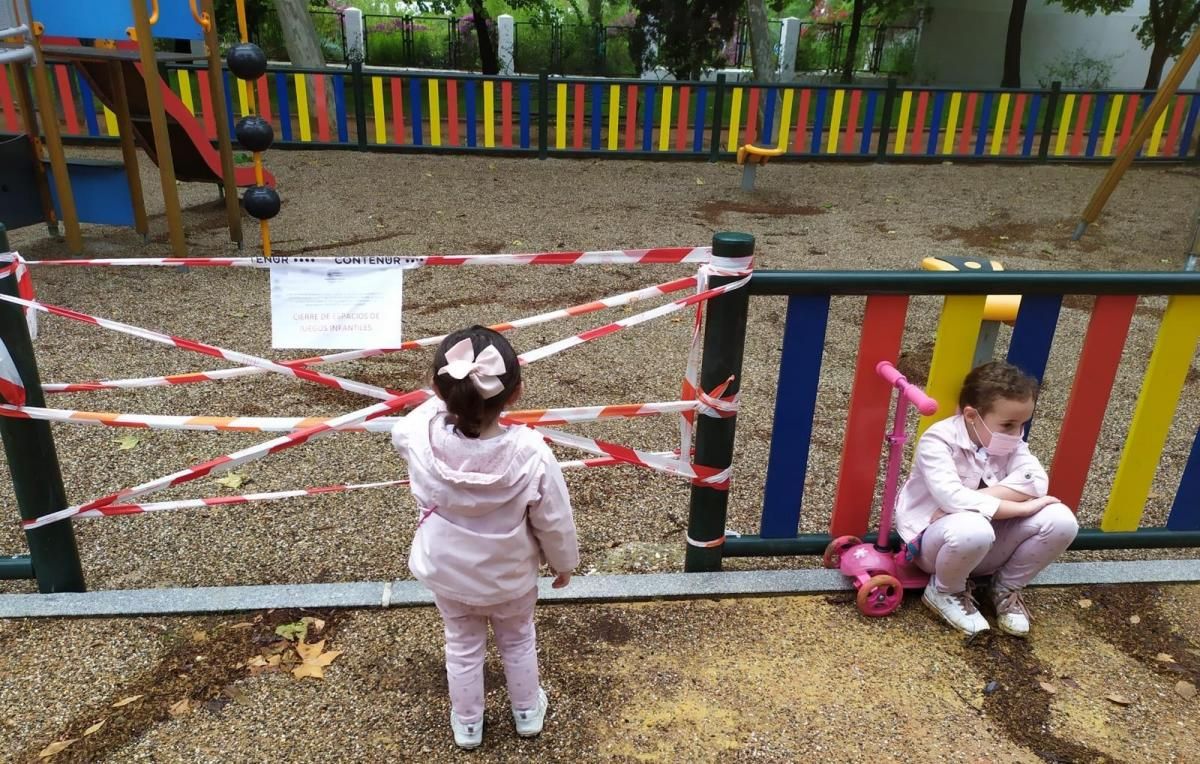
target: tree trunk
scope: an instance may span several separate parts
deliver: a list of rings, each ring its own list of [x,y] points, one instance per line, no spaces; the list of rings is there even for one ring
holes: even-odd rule
[[[1157,90],[1160,84],[1164,68],[1169,56],[1169,48],[1167,44],[1161,42],[1157,42],[1151,51],[1149,68],[1144,88],[1147,90]]]
[[[603,0],[588,0],[588,15],[593,24],[603,24]]]
[[[279,17],[281,30],[289,58],[293,66],[308,68],[323,68],[326,62],[308,8],[307,0],[275,0],[276,9]],[[306,82],[311,108],[317,108],[317,94],[314,75],[306,75]],[[337,114],[332,87],[326,87],[326,113],[332,115]]]
[[[774,79],[771,61],[773,48],[770,35],[765,4],[765,0],[747,0],[746,6],[750,29],[752,66],[754,80],[758,82],[768,82]]]
[[[1027,4],[1027,0],[1012,0],[1007,33],[1001,87],[1010,88],[1021,88],[1021,50],[1023,27]]]
[[[852,83],[857,59],[857,51],[863,16],[866,10],[867,0],[855,0],[853,10],[850,31],[847,43],[847,47],[840,79],[841,83]]]
[[[470,4],[479,47],[482,73],[486,75],[495,75],[499,73],[499,62],[496,50],[492,43],[490,31],[487,24],[488,16],[483,0],[471,0]]]

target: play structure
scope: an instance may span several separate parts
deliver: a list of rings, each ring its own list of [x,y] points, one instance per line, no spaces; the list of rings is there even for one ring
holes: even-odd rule
[[[1069,506],[1079,507],[1091,464],[1140,295],[1166,295],[1168,302],[1109,492],[1100,527],[1082,530],[1075,548],[1200,546],[1200,438],[1193,442],[1165,527],[1139,527],[1200,334],[1200,274],[1049,272],[805,272],[753,270],[754,238],[744,234],[716,234],[711,247],[505,255],[459,255],[392,258],[384,267],[583,267],[590,264],[698,264],[695,275],[495,325],[505,331],[663,297],[667,302],[522,353],[526,364],[691,308],[697,308],[681,400],[505,412],[506,422],[531,425],[551,443],[584,451],[588,458],[562,465],[568,469],[623,465],[651,469],[689,481],[692,493],[684,565],[690,571],[719,570],[725,556],[820,554],[839,536],[856,536],[885,556],[898,550],[885,522],[879,534],[867,534],[893,390],[898,388],[924,412],[918,431],[953,411],[948,405],[931,414],[929,400],[899,379],[889,365],[899,356],[910,296],[943,297],[927,389],[934,400],[952,401],[973,362],[989,293],[1021,296],[1006,359],[1040,379],[1044,374],[1065,294],[1096,296],[1050,467],[1051,491]],[[427,398],[429,390],[396,391],[317,370],[323,364],[433,347],[441,336],[406,341],[396,350],[368,348],[279,362],[43,303],[33,295],[38,271],[56,267],[283,267],[287,262],[250,258],[68,260],[26,261],[10,253],[0,279],[0,337],[14,359],[27,400],[0,405],[0,422],[32,558],[0,559],[0,577],[37,577],[41,591],[77,591],[84,585],[70,521],[193,509],[357,491],[396,489],[404,481],[307,487],[264,493],[152,502],[145,497],[301,445],[336,429],[385,433],[393,422],[388,416]],[[72,504],[63,493],[48,422],[93,426],[277,433],[260,443],[97,498]],[[373,398],[373,404],[333,417],[175,416],[46,408],[44,395],[208,383],[272,373]],[[23,310],[61,317],[239,364],[229,368],[148,378],[39,383]],[[733,460],[749,299],[788,300],[759,533],[739,533],[727,525],[729,486],[738,473]],[[828,533],[799,533],[831,300],[866,296],[852,390],[844,417],[846,424],[833,507],[810,508]],[[679,448],[656,453],[565,432],[553,424],[654,415],[680,416]],[[867,610],[884,611],[895,601],[896,587],[867,587]],[[899,442],[894,429],[888,474],[894,476]],[[1028,438],[1047,430],[1034,423]]]
[[[207,101],[224,106],[226,97],[211,0],[171,0],[28,0],[3,0],[0,27],[10,24],[22,34],[0,34],[12,40],[0,49],[18,52],[7,54],[8,73],[0,73],[5,88],[16,90],[15,106],[5,111],[10,128],[18,112],[24,132],[0,144],[6,192],[0,196],[0,223],[14,229],[44,220],[53,233],[61,219],[69,251],[78,255],[83,249],[80,222],[130,226],[145,237],[150,233],[135,150],[141,147],[158,167],[171,247],[176,256],[186,256],[187,250],[176,181],[214,183],[223,190],[231,242],[243,243],[237,187],[248,187],[246,211],[266,222],[278,204],[273,178],[262,169],[259,153],[271,144],[268,135],[252,117],[237,124],[245,147],[255,151],[255,168],[235,168],[228,116],[214,119],[216,149],[194,115],[160,78],[160,65],[206,62]],[[58,113],[67,126],[77,124],[80,113],[89,125],[97,122],[94,101],[100,101],[110,132],[120,141],[122,162],[67,158]],[[203,42],[208,49],[205,57],[156,51],[155,36],[159,38]],[[247,76],[255,71],[249,46],[237,46],[235,60]],[[75,103],[70,76],[76,77],[81,103]],[[49,175],[44,171],[43,150],[48,157]],[[264,235],[264,248],[269,256],[269,236]],[[36,98],[28,91],[32,79]]]
[[[765,165],[771,157],[777,157],[783,155],[786,149],[782,147],[766,148],[747,143],[739,148],[736,157],[737,164],[742,167],[741,186],[742,191],[753,191],[755,184],[757,170],[760,165]]]
[[[884,381],[897,389],[893,429],[887,436],[887,457],[878,532],[874,543],[865,543],[856,536],[840,536],[829,543],[823,556],[825,568],[836,568],[852,579],[857,592],[857,606],[864,615],[875,617],[885,616],[895,611],[902,602],[904,590],[925,587],[929,576],[909,558],[907,549],[893,550],[890,540],[904,445],[907,441],[907,412],[910,404],[926,416],[933,416],[939,409],[939,404],[905,379],[890,362],[882,361],[876,367],[876,372]]]
[[[1015,322],[1020,306],[1020,297],[1016,295],[989,295],[986,300],[979,337],[973,358],[972,367],[977,366],[993,358],[1001,324],[1011,325]],[[1005,269],[998,260],[989,259],[956,257],[943,255],[924,258],[921,263],[922,270],[931,271],[951,271],[971,273],[1000,272]]]

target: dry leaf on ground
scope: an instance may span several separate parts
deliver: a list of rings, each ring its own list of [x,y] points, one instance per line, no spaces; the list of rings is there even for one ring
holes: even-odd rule
[[[309,616],[306,616],[301,619],[301,622],[310,626],[315,633],[320,633],[324,629],[326,622],[322,619]]]
[[[140,443],[140,439],[138,437],[131,435],[127,435],[113,440],[118,444],[118,450],[130,450],[136,447]]]
[[[107,720],[102,720],[87,728],[84,732],[82,736],[85,737],[89,736],[100,730],[106,723]]]
[[[192,641],[197,643],[208,642],[208,636],[205,631],[200,630],[193,632],[192,637]]]
[[[1093,605],[1092,600],[1084,598],[1077,601],[1080,608],[1087,609]]]
[[[168,709],[169,714],[176,719],[189,713],[192,709],[189,699],[185,697],[179,701],[171,705]]]
[[[1141,620],[1139,616],[1135,614],[1129,617],[1129,622],[1135,625],[1139,624]]]
[[[78,738],[62,741],[58,741],[51,744],[38,753],[38,757],[42,759],[47,759],[61,752],[78,740]]]
[[[229,488],[236,489],[249,482],[249,478],[243,473],[234,471],[228,473],[221,477],[215,479],[215,482]]]
[[[325,639],[313,644],[308,644],[301,642],[297,643],[296,649],[303,661],[301,665],[296,667],[292,672],[295,678],[300,679],[307,677],[323,679],[324,675],[323,668],[329,666],[343,651],[332,651],[324,652]]]
[[[1154,660],[1167,663],[1175,663],[1176,661],[1172,655],[1164,653],[1157,653]]]
[[[1193,683],[1186,681],[1179,681],[1175,687],[1175,692],[1186,700],[1190,700],[1196,697],[1197,691],[1196,687]]]
[[[1116,693],[1112,693],[1104,697],[1108,700],[1119,705],[1126,706],[1130,705],[1134,702],[1126,696]]]
[[[1057,693],[1059,691],[1055,685],[1042,681],[1044,682],[1039,682],[1039,686],[1040,686],[1042,690],[1052,695]]]
[[[140,694],[121,699],[112,705],[113,708],[119,708],[132,703],[144,697],[144,695]]]
[[[275,634],[282,637],[287,640],[303,642],[307,636],[308,624],[302,621],[290,623],[282,624],[276,627]]]

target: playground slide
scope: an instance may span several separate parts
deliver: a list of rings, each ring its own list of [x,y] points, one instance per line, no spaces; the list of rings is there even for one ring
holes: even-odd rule
[[[176,176],[179,181],[220,183],[222,178],[220,156],[205,134],[203,127],[176,95],[163,83],[161,89],[167,119],[171,150]],[[157,154],[140,63],[124,60],[119,63],[119,73],[122,78],[129,103],[137,143],[157,163]],[[87,79],[97,97],[109,108],[113,108],[116,89],[111,77],[108,62],[85,61],[75,62],[79,69]],[[235,168],[235,184],[240,187],[256,186],[253,167]],[[270,186],[275,186],[275,178],[264,170],[264,182]]]

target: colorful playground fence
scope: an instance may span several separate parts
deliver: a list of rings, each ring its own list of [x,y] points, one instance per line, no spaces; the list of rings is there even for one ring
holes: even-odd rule
[[[1109,161],[1127,142],[1154,93],[1147,91],[1038,89],[1034,90],[977,90],[881,85],[765,85],[724,81],[690,82],[427,73],[353,67],[313,70],[274,66],[251,88],[226,73],[226,105],[214,110],[204,71],[194,66],[167,66],[169,85],[215,138],[215,118],[224,112],[232,124],[252,106],[275,126],[277,145],[427,152],[464,152],[664,158],[728,158],[744,143],[785,147],[784,158],[827,159],[998,161]],[[116,118],[95,99],[85,81],[67,65],[55,65],[53,75],[63,133],[74,140],[106,141],[116,135]],[[1200,91],[1180,91],[1157,122],[1139,155],[1142,160],[1200,159],[1197,137]],[[8,74],[0,71],[0,132],[15,133],[21,128]]]
[[[939,295],[943,299],[926,391],[942,405],[935,418],[922,418],[920,429],[954,412],[959,387],[970,368],[988,294],[1023,295],[1006,359],[1040,379],[1046,372],[1065,295],[1095,296],[1064,409],[1041,403],[1028,435],[1035,452],[1050,454],[1039,419],[1061,421],[1048,466],[1051,494],[1078,510],[1089,480],[1109,480],[1095,466],[1103,421],[1116,422],[1124,429],[1118,465],[1105,496],[1099,527],[1081,530],[1074,549],[1200,546],[1200,434],[1194,437],[1186,464],[1160,472],[1161,465],[1179,461],[1164,450],[1200,340],[1200,274],[1064,272],[983,273],[755,271],[746,291],[715,299],[708,307],[707,334],[717,333],[719,344],[706,345],[700,384],[740,372],[748,300],[784,295],[787,307],[770,449],[758,535],[726,534],[726,494],[693,486],[687,567],[691,570],[718,570],[722,556],[763,556],[820,553],[832,537],[848,534],[866,537],[877,485],[892,390],[873,371],[879,360],[898,361],[910,300]],[[806,481],[832,299],[866,297],[851,394],[847,408],[823,412],[846,421],[832,507],[805,505]],[[1109,412],[1112,391],[1123,363],[1142,364],[1145,359],[1123,355],[1140,296],[1168,297],[1132,416]],[[732,454],[735,422],[726,418],[697,431],[696,462],[723,465]],[[1169,499],[1158,480],[1178,481],[1164,527],[1142,527],[1147,501]],[[814,514],[830,533],[800,533],[802,505],[807,516]],[[1101,507],[1087,506],[1089,516]]]

